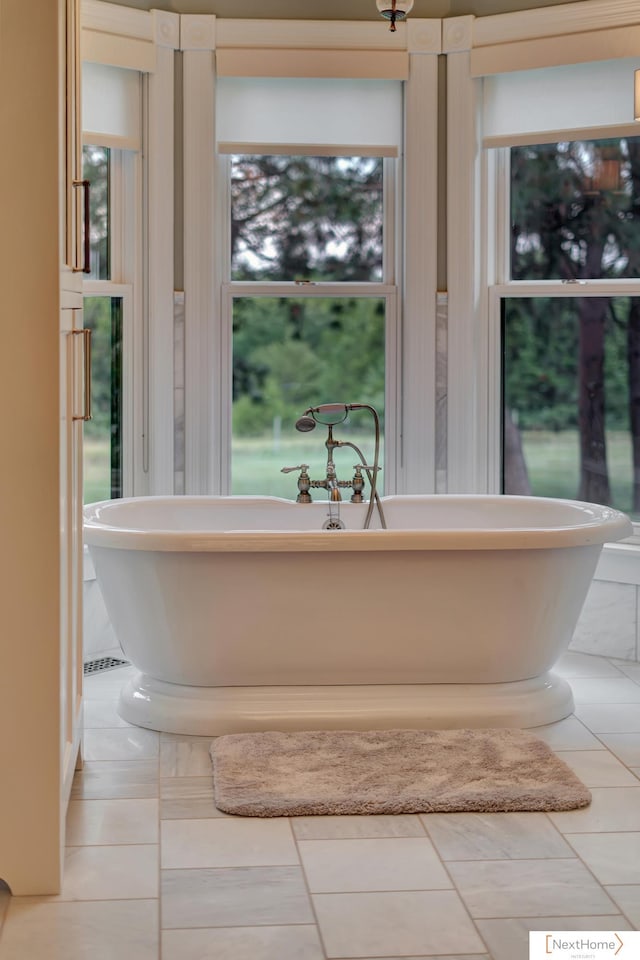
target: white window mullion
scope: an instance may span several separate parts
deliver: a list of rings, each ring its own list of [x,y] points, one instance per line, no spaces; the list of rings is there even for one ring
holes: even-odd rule
[[[487,473],[487,493],[498,494],[502,492],[502,373],[502,300],[497,287],[489,288],[488,298],[487,338],[488,342],[487,375],[486,431],[488,456]]]
[[[220,347],[220,315],[214,266],[216,262],[214,237],[215,159],[214,145],[215,75],[211,40],[206,36],[203,46],[184,50],[183,58],[184,152],[184,272],[185,308],[185,492],[191,494],[220,493],[222,482],[219,470],[214,467],[214,459],[221,447],[220,381],[215,375]],[[182,17],[183,28],[189,21],[211,21],[212,33],[215,17]],[[195,31],[195,43],[201,35]]]
[[[146,172],[147,176],[146,205],[146,236],[148,257],[146,311],[147,315],[145,348],[148,360],[147,397],[148,407],[148,421],[146,425],[147,457],[147,492],[151,494],[170,494],[174,492],[174,358],[173,353],[174,331],[174,161],[174,50],[178,42],[178,16],[156,13],[160,19],[158,31],[163,42],[158,44],[156,51],[156,69],[148,78],[146,86]]]
[[[232,331],[233,311],[233,297],[230,291],[231,261],[231,157],[227,155],[218,155],[215,167],[215,201],[218,213],[214,239],[216,254],[214,269],[220,281],[217,333],[218,351],[218,366],[214,374],[217,385],[215,407],[219,438],[218,463],[213,465],[214,474],[218,479],[218,493],[225,495],[231,494],[231,457],[233,390],[233,335]]]
[[[469,51],[451,52],[447,59],[448,95],[447,121],[448,137],[448,185],[447,194],[448,216],[447,244],[449,311],[448,338],[448,367],[447,488],[449,493],[486,492],[488,455],[486,429],[487,386],[486,287],[482,266],[480,168],[477,97],[479,81],[472,79],[469,70]]]
[[[217,470],[219,477],[219,492],[224,495],[231,494],[232,472],[232,457],[231,453],[232,435],[233,385],[233,298],[229,284],[223,284],[220,291],[219,361],[218,365],[219,375],[219,390],[218,395],[220,444],[218,453],[219,459]]]
[[[491,151],[483,151],[483,161],[484,166],[482,181],[485,185],[487,204],[486,219],[487,235],[491,239],[486,245],[487,269],[483,272],[488,283],[506,283],[510,277],[511,261],[510,200],[510,153],[508,149]]]
[[[397,250],[399,233],[397,227],[397,198],[401,196],[400,187],[400,173],[401,163],[387,158],[383,162],[383,283],[397,284],[398,268],[399,260]]]
[[[396,288],[392,293],[388,294],[385,299],[385,435],[384,447],[385,494],[389,495],[397,492],[399,483],[399,454],[400,444],[399,429],[401,422],[399,401],[401,389],[399,373],[401,343],[399,317],[399,299]]]
[[[402,422],[391,427],[402,431],[398,485],[398,493],[432,493],[435,489],[435,370],[437,259],[437,111],[438,58],[428,54],[411,54],[410,59],[410,75],[405,87],[404,270],[404,299],[402,311]]]

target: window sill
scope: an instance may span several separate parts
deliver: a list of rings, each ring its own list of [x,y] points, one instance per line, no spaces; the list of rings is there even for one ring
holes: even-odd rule
[[[608,543],[604,545],[593,579],[630,584],[640,585],[640,542]]]

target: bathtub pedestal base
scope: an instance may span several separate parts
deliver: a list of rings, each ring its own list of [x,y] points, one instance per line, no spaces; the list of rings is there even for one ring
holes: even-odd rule
[[[273,730],[288,731],[322,729],[381,729],[404,728],[428,729],[508,727],[519,728],[533,727],[557,721],[569,715],[573,709],[573,698],[569,683],[551,672],[538,677],[515,682],[488,684],[381,685],[198,687],[167,683],[139,674],[125,684],[120,697],[119,712],[122,718],[138,726],[172,733],[206,736]]]

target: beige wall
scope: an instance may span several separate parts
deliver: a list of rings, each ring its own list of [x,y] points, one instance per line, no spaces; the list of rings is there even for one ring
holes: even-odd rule
[[[215,14],[221,17],[234,18],[315,19],[377,19],[375,0],[305,0],[304,4],[297,0],[198,0],[116,0],[122,5],[148,10],[154,8],[180,13],[201,14]],[[559,0],[416,0],[411,16],[426,18],[468,15],[483,16],[557,5]]]

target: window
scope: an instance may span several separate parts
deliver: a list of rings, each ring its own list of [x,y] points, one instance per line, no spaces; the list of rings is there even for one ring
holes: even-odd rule
[[[506,493],[530,493],[610,504],[640,519],[640,286],[635,282],[640,273],[640,137],[600,140],[565,141],[509,149],[510,189],[510,286],[500,294],[503,350],[503,413],[502,417],[503,489]]]
[[[309,460],[294,423],[308,407],[327,402],[371,402],[384,417],[385,492],[431,492],[435,485],[435,360],[433,348],[435,325],[438,180],[436,176],[439,28],[420,36],[419,53],[409,52],[410,34],[401,33],[390,50],[385,30],[363,37],[361,23],[343,23],[340,48],[329,49],[328,33],[305,21],[289,21],[285,37],[280,22],[263,20],[257,28],[220,22],[210,38],[216,73],[212,74],[210,50],[184,48],[184,293],[185,315],[184,381],[184,446],[177,444],[178,488],[192,494],[283,491],[288,498],[296,493],[294,476],[280,477],[280,468]],[[347,429],[366,437],[368,415],[353,410]],[[320,429],[312,439],[323,477],[327,458]],[[339,450],[338,473],[350,475],[356,460]],[[300,356],[314,365],[296,367],[294,380],[285,379]],[[249,433],[264,429],[260,451]],[[371,445],[362,452],[371,459],[374,431],[370,429]],[[278,368],[281,357],[288,356],[287,369]]]
[[[385,374],[396,318],[394,210],[402,101],[399,82],[308,78],[299,80],[222,78],[217,91],[217,126],[220,174],[227,183],[229,218],[223,245],[227,251],[223,267],[224,328],[230,330],[231,384],[229,489],[232,494],[269,494],[292,498],[296,495],[295,478],[281,474],[281,468],[306,463],[314,480],[325,477],[324,438],[297,433],[294,424],[307,408],[329,402],[368,403],[376,408],[384,428],[387,394]],[[365,460],[371,458],[372,434],[368,417],[355,413],[336,430],[336,437],[366,447]],[[336,469],[345,477],[353,472],[354,452],[336,454]],[[352,109],[335,111],[336,97]],[[361,148],[343,146],[341,136]],[[278,143],[258,143],[271,135]]]
[[[133,154],[91,143],[83,149],[83,174],[90,184],[90,234],[91,272],[84,284],[84,326],[92,331],[91,370],[91,396],[92,418],[85,425],[83,452],[84,502],[121,497],[132,491],[132,400],[130,379],[125,383],[125,370],[130,376],[132,356],[132,285],[117,283],[116,278],[122,273],[123,245],[115,240],[120,235],[114,224],[123,224],[123,198],[126,194],[126,179],[131,180]]]
[[[86,296],[84,300],[84,326],[92,331],[92,397],[92,419],[86,422],[84,440],[84,502],[91,502],[123,496],[122,449],[122,336],[123,302],[122,297]]]
[[[281,467],[306,463],[313,478],[322,479],[327,467],[319,431],[311,435],[296,432],[295,423],[307,408],[326,402],[367,402],[376,408],[384,427],[385,387],[385,298],[363,297],[238,297],[233,300],[233,391],[232,490],[233,494],[259,493],[293,498],[296,492],[294,481],[280,472]],[[355,412],[336,431],[336,439],[349,439],[372,456],[370,420]],[[337,453],[336,464],[342,475],[352,472],[354,453]],[[383,476],[378,479],[382,490]]]
[[[383,159],[379,157],[343,156],[245,155],[231,157],[231,280],[381,282],[383,278]]]
[[[86,422],[84,432],[84,502],[131,495],[134,491],[134,465],[136,461],[134,415],[141,424],[140,395],[134,399],[135,286],[140,289],[139,249],[142,202],[139,180],[142,139],[142,74],[137,70],[85,62],[82,71],[83,137],[83,178],[89,181],[90,213],[90,272],[83,282],[85,327],[92,331],[91,374],[92,419]],[[142,379],[142,364],[138,358],[138,380]],[[139,308],[137,327],[141,326]]]
[[[375,406],[384,425],[385,393],[385,325],[388,295],[379,296],[385,270],[384,163],[383,157],[243,154],[230,157],[230,258],[232,283],[226,287],[232,327],[232,392],[231,493],[258,493],[294,497],[295,481],[281,473],[281,467],[307,463],[314,478],[321,479],[326,471],[322,441],[296,432],[294,423],[307,408],[327,402],[365,402]],[[372,431],[366,418],[354,413],[335,435],[369,448]],[[352,471],[354,455],[344,453],[336,467],[344,473]],[[279,284],[278,296],[270,295],[271,284]]]
[[[110,261],[110,166],[111,150],[105,146],[88,145],[83,148],[83,177],[89,181],[90,191],[90,278],[94,280],[107,280],[111,278]]]
[[[281,468],[306,463],[314,479],[321,479],[326,471],[322,440],[296,433],[295,422],[308,407],[330,402],[367,403],[375,407],[384,427],[387,330],[395,315],[394,232],[389,213],[392,209],[395,174],[395,160],[370,145],[360,154],[335,144],[278,146],[258,152],[231,152],[236,144],[222,144],[220,164],[229,185],[228,279],[225,288],[226,325],[231,327],[232,399],[230,458],[230,489],[232,494],[265,494],[294,497],[296,481],[281,473]],[[371,457],[371,430],[366,418],[355,414],[340,429],[340,436],[366,448],[365,461]],[[274,86],[276,100],[293,95],[292,83]],[[344,474],[353,470],[354,453],[335,465]],[[228,93],[235,99],[244,90],[233,85]],[[330,139],[330,118],[323,123]],[[366,90],[366,84],[358,83],[359,94]],[[289,118],[278,111],[279,123]],[[320,90],[316,81],[309,90]]]

